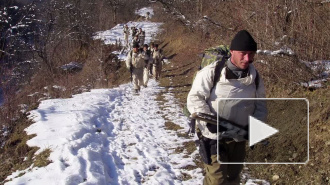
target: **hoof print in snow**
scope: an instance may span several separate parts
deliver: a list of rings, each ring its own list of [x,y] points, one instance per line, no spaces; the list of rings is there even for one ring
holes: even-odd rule
[[[149,171],[157,171],[155,170],[159,169],[159,167],[155,165],[153,165],[149,167]]]
[[[134,170],[134,175],[136,179],[136,182],[140,182],[141,184],[142,177],[140,173],[138,171]]]
[[[186,181],[193,178],[192,177],[192,176],[186,173],[182,172],[182,174],[177,178],[182,181]]]
[[[100,133],[102,130],[100,129],[96,129],[96,132]]]

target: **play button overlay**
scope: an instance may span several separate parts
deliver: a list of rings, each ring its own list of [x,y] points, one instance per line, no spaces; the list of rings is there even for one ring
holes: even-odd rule
[[[259,142],[279,132],[280,131],[260,121],[252,116],[249,116],[249,145],[250,147]]]
[[[224,132],[218,129],[218,139],[217,152],[218,162],[224,164],[306,164],[309,159],[309,103],[307,99],[303,98],[219,98],[217,104],[218,116],[236,125],[240,128],[229,132],[234,133],[231,137],[240,136],[245,133],[247,137],[238,139],[224,138],[229,136]]]

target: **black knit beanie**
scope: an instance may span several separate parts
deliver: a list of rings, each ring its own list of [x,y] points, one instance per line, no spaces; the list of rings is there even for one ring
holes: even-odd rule
[[[230,50],[245,51],[256,51],[257,49],[257,44],[254,40],[253,38],[248,31],[245,30],[241,30],[236,34],[231,43]]]

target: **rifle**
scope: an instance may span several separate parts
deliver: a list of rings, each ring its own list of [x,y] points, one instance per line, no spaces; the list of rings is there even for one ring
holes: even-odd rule
[[[133,79],[132,78],[133,68],[132,59],[133,61],[132,54],[133,51],[131,51],[129,52],[130,56],[130,69],[129,67],[130,71],[130,78],[132,84]]]
[[[194,119],[201,120],[207,122],[208,124],[217,125],[218,127],[218,133],[220,133],[219,138],[219,139],[226,138],[231,138],[235,140],[235,141],[239,141],[248,140],[249,136],[248,126],[244,127],[224,118],[202,113],[196,112],[198,113],[194,113],[190,116]],[[219,122],[218,120],[219,118]]]
[[[130,76],[131,84],[133,79],[132,78],[133,67],[131,64],[130,71]]]

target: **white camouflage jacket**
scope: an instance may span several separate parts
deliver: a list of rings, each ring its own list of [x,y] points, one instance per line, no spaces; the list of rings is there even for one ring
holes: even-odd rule
[[[205,67],[197,73],[187,98],[187,105],[188,109],[191,114],[198,112],[215,115],[217,115],[217,103],[219,99],[218,111],[220,116],[226,119],[234,122],[242,126],[248,125],[249,114],[261,121],[266,121],[267,114],[266,101],[257,100],[259,101],[251,100],[250,101],[237,99],[233,100],[220,100],[220,98],[265,98],[265,88],[262,80],[259,75],[258,89],[255,84],[256,70],[252,64],[249,65],[249,69],[250,73],[247,77],[238,79],[226,79],[225,76],[226,71],[225,67],[222,69],[220,78],[218,82],[211,92],[210,92],[213,86],[213,78],[214,80],[216,62],[215,62]],[[206,126],[206,122],[197,120],[196,124],[201,131],[203,136],[212,139],[217,139],[216,133],[211,133]]]
[[[152,54],[153,64],[156,65],[160,65],[162,64],[163,56],[162,52],[159,48],[156,52],[156,50],[153,50]]]
[[[127,68],[128,68],[132,67],[133,65],[133,69],[143,69],[144,65],[145,67],[145,61],[144,63],[145,57],[145,55],[140,52],[140,51],[136,53],[132,51],[130,51],[127,56],[126,59],[126,64]],[[131,65],[132,63],[132,66]]]

